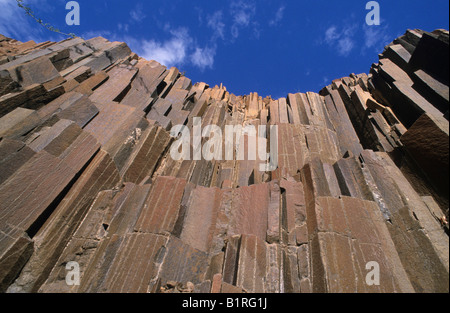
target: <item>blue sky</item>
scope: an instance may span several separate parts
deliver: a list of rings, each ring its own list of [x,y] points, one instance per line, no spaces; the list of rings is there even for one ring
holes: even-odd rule
[[[133,51],[148,59],[154,59],[168,66],[176,66],[195,82],[202,81],[214,86],[223,83],[231,93],[241,95],[256,92],[262,96],[283,97],[292,92],[318,91],[333,80],[354,73],[368,72],[372,63],[376,62],[385,45],[409,29],[419,28],[429,31],[439,28],[449,29],[449,0],[410,0],[380,1],[381,26],[366,26],[365,19],[368,12],[365,0],[227,0],[79,0],[81,11],[81,26],[69,26],[65,24],[66,11],[66,0],[25,0],[38,17],[67,33],[74,33],[86,39],[101,35],[109,40],[126,41]],[[0,0],[0,33],[21,41],[34,40],[39,42],[48,40],[59,41],[62,37],[41,27],[16,6],[16,0]]]

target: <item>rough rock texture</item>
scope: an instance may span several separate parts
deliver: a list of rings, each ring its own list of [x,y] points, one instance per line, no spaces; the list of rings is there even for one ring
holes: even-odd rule
[[[449,98],[448,75],[448,31],[438,30],[431,33],[409,29],[405,35],[388,45],[368,75],[362,74],[337,79],[317,93],[311,92],[292,94],[280,99],[262,98],[255,93],[238,97],[222,87],[192,82],[175,68],[168,69],[156,61],[140,58],[123,43],[111,42],[101,37],[88,40],[77,38],[60,42],[22,43],[0,35],[0,292],[124,292],[181,293],[440,292],[449,292],[448,183],[448,112]],[[185,125],[192,131],[195,117],[201,117],[202,126],[217,125],[223,133],[228,125],[244,127],[236,132],[237,143],[231,150],[232,160],[203,159],[175,160],[170,156],[172,125]],[[278,136],[258,140],[257,144],[278,150],[278,167],[272,171],[261,171],[262,157],[245,154],[258,135],[244,131],[246,125],[278,125]],[[79,262],[80,285],[66,284],[68,262]],[[368,262],[377,262],[380,269],[380,285],[367,284]]]

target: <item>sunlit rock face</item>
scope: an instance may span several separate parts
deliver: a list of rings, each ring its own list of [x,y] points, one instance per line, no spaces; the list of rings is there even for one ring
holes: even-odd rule
[[[449,98],[448,31],[410,30],[387,46],[369,72],[337,79],[320,91],[291,94],[279,99],[263,98],[254,93],[238,97],[222,86],[194,83],[176,68],[167,69],[155,60],[146,60],[131,51],[125,43],[112,42],[100,37],[87,40],[75,38],[60,42],[22,43],[0,35],[0,292],[174,292],[195,293],[426,292],[448,292],[449,278],[448,195],[448,114]],[[186,145],[180,144],[185,133]]]

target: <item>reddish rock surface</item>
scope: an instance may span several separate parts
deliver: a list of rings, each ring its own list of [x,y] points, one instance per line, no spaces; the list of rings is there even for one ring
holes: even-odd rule
[[[448,193],[448,59],[448,31],[440,30],[430,33],[419,30],[409,30],[388,46],[370,72],[337,79],[317,93],[310,92],[291,94],[279,99],[263,98],[256,93],[237,97],[224,87],[192,82],[175,68],[168,69],[154,60],[146,60],[133,53],[125,43],[112,42],[100,37],[87,40],[76,38],[57,43],[21,43],[0,35],[0,292],[264,293],[449,292]],[[278,167],[272,171],[261,171],[262,156],[235,158],[255,140],[255,134],[238,131],[234,138],[232,160],[192,158],[192,140],[189,160],[173,160],[169,151],[175,139],[170,136],[171,127],[183,123],[192,131],[195,117],[201,117],[202,127],[215,124],[224,134],[226,126],[273,125],[278,127],[278,138],[267,138],[257,143],[278,149]],[[80,285],[66,283],[68,262],[78,262]],[[371,284],[367,278],[374,263],[379,267],[379,284]]]

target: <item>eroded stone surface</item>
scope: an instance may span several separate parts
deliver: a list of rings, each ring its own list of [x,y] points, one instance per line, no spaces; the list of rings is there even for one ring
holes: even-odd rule
[[[146,60],[131,52],[127,45],[99,37],[88,40],[77,38],[57,43],[21,43],[0,35],[0,292],[104,292],[259,293],[448,292],[448,76],[448,59],[448,32],[440,30],[430,33],[418,30],[409,30],[385,49],[369,74],[354,74],[335,80],[319,92],[293,93],[279,99],[263,98],[256,93],[240,96],[230,93],[225,87],[194,83],[176,68],[167,68],[154,60]],[[170,154],[172,125],[186,125],[191,131],[196,117],[200,117],[202,126],[217,125],[224,134],[227,125],[237,126],[232,149],[233,160],[194,158],[191,141],[190,160],[173,160]],[[278,167],[273,171],[260,170],[261,156],[252,157],[245,153],[257,136],[242,130],[248,125],[277,126]],[[80,271],[80,285],[68,285],[66,264],[77,261]],[[380,285],[366,284],[367,266],[372,261],[380,266]],[[275,137],[257,141],[269,147]],[[227,143],[222,141],[223,153]]]

